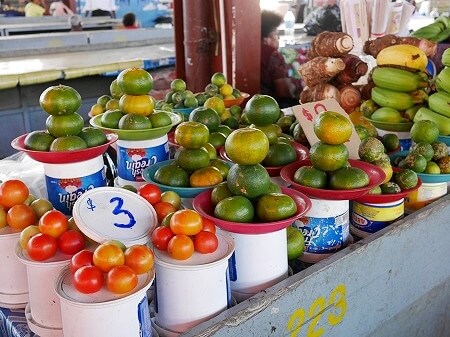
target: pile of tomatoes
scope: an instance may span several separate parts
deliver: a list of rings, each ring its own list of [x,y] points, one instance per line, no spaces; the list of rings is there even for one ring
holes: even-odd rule
[[[105,285],[108,290],[115,294],[124,294],[133,290],[138,285],[138,275],[147,273],[154,267],[154,256],[152,250],[144,245],[134,245],[127,248],[121,243],[115,240],[111,240],[101,244],[93,251],[85,249],[79,252],[73,256],[70,262],[70,270],[73,275],[73,285],[80,293],[89,294],[97,292]]]
[[[156,248],[163,251],[167,251],[168,255],[173,258],[179,260],[185,260],[189,258],[196,252],[204,254],[212,253],[216,251],[219,243],[216,234],[216,226],[212,221],[203,217],[195,211],[190,209],[182,209],[168,215],[164,220],[162,225],[155,228],[151,236],[152,245]]]
[[[181,208],[181,198],[176,192],[172,191],[168,191],[162,192],[160,188],[152,183],[147,183],[141,186],[140,186],[137,192],[140,196],[147,200],[154,208],[156,212],[157,216],[158,223],[161,223],[166,216],[171,213],[175,212]]]

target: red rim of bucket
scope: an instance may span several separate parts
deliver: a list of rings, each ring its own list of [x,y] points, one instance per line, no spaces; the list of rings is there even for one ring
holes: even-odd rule
[[[22,135],[16,138],[11,142],[11,146],[16,150],[25,152],[30,158],[43,163],[52,164],[58,164],[71,163],[89,160],[99,156],[103,154],[111,144],[118,140],[118,135],[114,133],[106,133],[107,143],[97,146],[79,150],[58,152],[42,151],[37,151],[26,149],[24,143],[25,138],[28,134]]]
[[[306,194],[307,196],[326,200],[353,200],[361,197],[369,192],[373,188],[381,184],[385,178],[386,175],[382,169],[372,164],[358,160],[348,159],[349,162],[352,167],[356,167],[365,171],[369,177],[369,185],[366,187],[348,190],[335,190],[314,188],[301,185],[292,180],[297,169],[303,166],[312,166],[311,160],[303,160],[292,163],[286,166],[281,170],[280,175],[282,179],[291,185],[291,188],[298,190]]]
[[[312,206],[311,200],[304,194],[300,191],[284,187],[281,187],[283,193],[292,197],[295,201],[297,205],[297,211],[294,216],[282,220],[266,223],[245,223],[233,222],[217,218],[211,215],[213,212],[213,207],[211,203],[211,190],[204,191],[195,197],[193,201],[193,208],[204,217],[214,222],[217,226],[223,230],[235,233],[246,234],[261,234],[274,232],[285,228],[292,224],[297,219],[304,215]]]
[[[309,156],[309,152],[308,148],[301,144],[291,140],[291,144],[295,150],[297,154],[297,160],[303,160],[308,158]],[[285,166],[264,166],[270,177],[275,177],[280,176],[281,169]],[[232,162],[232,161],[228,156],[226,152],[224,147],[219,148],[219,154],[220,158],[227,161]]]
[[[394,202],[406,197],[408,194],[418,189],[422,184],[422,180],[418,177],[418,182],[416,186],[414,188],[402,190],[401,192],[393,194],[381,194],[377,195],[371,194],[366,194],[359,198],[355,199],[355,201],[359,202],[379,204],[380,203],[385,203]],[[395,172],[399,172],[403,170],[402,169],[394,167],[393,168],[394,173]]]
[[[229,100],[224,100],[225,107],[228,108],[234,105],[241,105],[245,100],[246,99],[250,96],[248,93],[241,92],[241,96],[238,98],[233,99]]]

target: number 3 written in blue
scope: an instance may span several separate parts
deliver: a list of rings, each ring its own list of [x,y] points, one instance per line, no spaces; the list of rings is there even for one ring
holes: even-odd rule
[[[110,203],[118,202],[117,203],[112,212],[115,215],[125,214],[129,218],[129,222],[127,223],[114,223],[113,225],[120,228],[129,228],[133,227],[136,223],[136,221],[133,215],[130,211],[127,210],[122,208],[123,204],[123,199],[119,197],[115,197],[110,199]]]
[[[308,314],[308,319],[306,316],[306,310],[303,308],[298,308],[290,317],[286,326],[287,330],[290,334],[290,337],[298,337],[305,322],[309,322],[306,332],[306,337],[318,337],[323,336],[326,330],[324,326],[320,326],[320,322],[323,315],[327,309],[327,300],[322,296],[320,296],[311,303]],[[344,284],[339,284],[331,291],[328,303],[328,307],[333,307],[338,310],[329,312],[327,316],[327,323],[332,326],[339,324],[343,321],[347,308],[347,303],[345,298],[346,292],[346,288]]]

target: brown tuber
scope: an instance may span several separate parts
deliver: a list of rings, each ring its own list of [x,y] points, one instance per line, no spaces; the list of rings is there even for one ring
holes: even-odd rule
[[[345,68],[335,76],[334,80],[340,83],[344,84],[348,84],[356,82],[363,76],[367,73],[368,69],[368,65],[362,60],[357,56],[352,54],[348,54],[341,57],[345,64]]]
[[[339,58],[323,57],[316,57],[305,63],[301,65],[299,69],[299,73],[301,77],[304,81],[307,86],[312,87],[320,83],[327,82],[333,78],[337,74],[345,68],[345,65],[343,60]]]
[[[300,101],[303,105],[305,103],[318,101],[333,98],[339,102],[340,98],[340,94],[338,89],[332,85],[327,83],[321,83],[311,87],[305,87],[300,94]]]
[[[371,55],[376,58],[379,52],[383,49],[390,46],[394,45],[403,44],[407,44],[415,46],[422,50],[428,57],[434,56],[437,50],[437,45],[435,42],[420,38],[412,37],[401,37],[391,34],[374,39],[366,41],[363,48],[364,54]]]
[[[347,84],[339,89],[340,95],[339,102],[341,107],[348,113],[349,113],[353,112],[356,108],[360,106],[361,102],[361,94],[359,90],[351,84]]]
[[[318,56],[329,57],[339,57],[344,55],[348,53],[352,50],[353,46],[353,40],[351,36],[345,33],[341,32],[333,32],[326,31],[319,33],[311,42],[311,46],[307,56],[311,59]]]

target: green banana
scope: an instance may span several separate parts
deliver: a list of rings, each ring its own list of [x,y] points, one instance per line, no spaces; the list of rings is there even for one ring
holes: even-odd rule
[[[448,67],[450,67],[450,48],[447,48],[443,53],[441,58],[442,64]]]
[[[439,91],[443,90],[449,93],[450,93],[450,67],[445,67],[436,77],[435,82],[436,86]]]
[[[439,129],[439,134],[443,136],[447,136],[450,135],[450,118],[447,117],[437,113],[432,110],[425,107],[421,107],[416,113],[414,118],[414,122],[416,122],[422,120],[430,120],[436,123]]]
[[[428,81],[423,80],[423,78],[417,74],[407,70],[391,67],[376,67],[372,73],[372,79],[377,86],[386,89],[402,92],[408,92],[419,89],[428,87],[429,83]]]
[[[406,117],[409,121],[413,121],[414,119],[414,117],[418,110],[422,107],[424,107],[424,105],[422,104],[417,104],[419,105],[415,105],[410,108],[406,109],[404,113],[405,119]]]
[[[447,40],[450,36],[450,28],[447,28],[445,29],[433,37],[429,39],[431,40],[431,41],[439,43]]]
[[[445,29],[443,24],[441,23],[443,22],[434,22],[424,27],[422,27],[418,29],[410,34],[412,37],[430,39],[437,35],[442,31]]]
[[[450,18],[446,16],[440,15],[442,16],[437,17],[435,20],[435,22],[440,22],[444,25],[445,29],[448,28],[449,28],[450,24]]]
[[[378,87],[373,87],[371,93],[371,99],[381,107],[390,107],[398,110],[403,111],[417,104],[421,104],[428,99],[428,95],[422,90],[415,90],[408,93],[400,92],[382,88]]]
[[[373,101],[374,100],[368,99],[361,103],[360,108],[360,110],[364,117],[370,118],[371,114],[380,107]]]
[[[444,91],[439,91],[434,93],[429,96],[428,104],[430,108],[431,109],[436,112],[440,114],[450,118],[450,93],[448,93]]]

